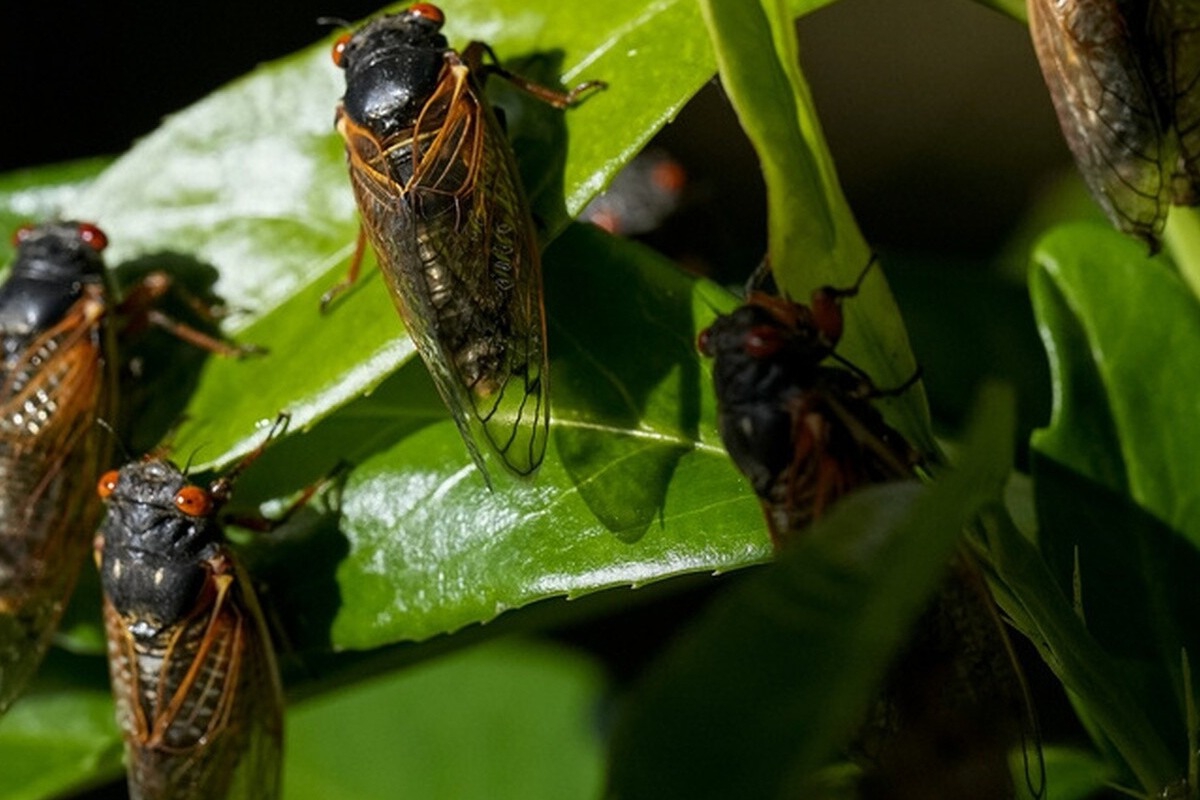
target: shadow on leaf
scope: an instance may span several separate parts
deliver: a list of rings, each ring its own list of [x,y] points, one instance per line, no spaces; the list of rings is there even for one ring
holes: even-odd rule
[[[547,293],[549,308],[553,395],[558,408],[570,408],[570,416],[558,415],[553,433],[566,470],[590,509],[609,530],[630,542],[642,536],[661,509],[676,465],[696,444],[700,412],[700,369],[693,343],[689,279],[639,246],[610,236],[590,226],[574,225],[548,250]]]

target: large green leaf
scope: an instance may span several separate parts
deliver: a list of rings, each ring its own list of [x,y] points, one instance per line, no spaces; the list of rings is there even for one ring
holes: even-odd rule
[[[598,667],[575,654],[548,646],[509,640],[461,652],[290,707],[286,725],[285,796],[294,800],[306,798],[372,800],[399,796],[474,798],[563,798],[595,795],[602,779],[601,740],[591,718],[602,687]],[[0,723],[0,750],[5,768],[0,771],[0,796],[6,800],[36,800],[61,796],[99,782],[122,780],[121,745],[101,659],[67,659],[53,656],[34,693],[20,701]],[[65,677],[73,669],[76,683],[87,677],[87,687],[71,687],[53,679]]]
[[[1149,258],[1142,245],[1092,225],[1074,225],[1055,230],[1038,245],[1032,284],[1039,323],[1050,356],[1056,391],[1052,421],[1033,441],[1037,450],[1109,489],[1126,495],[1200,548],[1200,462],[1194,456],[1200,446],[1200,382],[1194,367],[1200,357],[1200,304],[1163,257]]]
[[[341,495],[341,562],[308,577],[292,576],[302,596],[310,579],[313,608],[294,612],[298,617],[320,614],[328,598],[316,588],[334,580],[339,601],[332,632],[334,646],[362,648],[449,631],[545,597],[648,582],[683,572],[732,568],[765,559],[770,551],[757,501],[720,447],[706,365],[699,363],[692,341],[712,317],[711,298],[723,296],[709,284],[684,275],[646,249],[581,225],[571,227],[549,250],[547,259],[556,419],[550,454],[533,483],[498,475],[495,493],[485,489],[419,362],[386,379],[373,394],[267,452],[261,467],[246,474],[243,497],[271,497],[283,486],[301,484],[332,464],[328,451],[340,447],[356,464]],[[639,358],[618,371],[607,366],[628,349],[636,341]]]

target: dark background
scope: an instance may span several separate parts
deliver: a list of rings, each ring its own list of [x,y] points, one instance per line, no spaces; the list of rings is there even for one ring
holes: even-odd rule
[[[288,54],[326,36],[329,28],[316,22],[323,15],[354,20],[368,15],[380,6],[379,0],[302,0],[286,3],[259,3],[212,0],[201,3],[159,4],[124,2],[90,3],[28,3],[5,21],[9,34],[0,55],[3,70],[7,119],[0,169],[48,163],[85,156],[120,154],[137,138],[153,130],[165,114],[180,109],[263,62]]]

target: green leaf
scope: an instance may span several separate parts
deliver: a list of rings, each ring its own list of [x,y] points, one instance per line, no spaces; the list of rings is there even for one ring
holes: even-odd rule
[[[1017,21],[1024,23],[1027,22],[1027,17],[1026,4],[1025,0],[977,0],[980,4],[993,9],[1012,18]]]
[[[0,753],[4,754],[5,767],[0,776],[0,795],[7,800],[30,800],[58,796],[61,792],[95,782],[100,775],[113,777],[121,772],[120,738],[116,735],[111,698],[107,691],[88,692],[58,692],[27,697],[13,707],[0,724]]]
[[[1039,323],[1051,362],[1055,401],[1051,424],[1033,437],[1039,546],[1060,593],[1074,600],[1051,608],[1046,588],[1030,585],[1013,591],[1025,601],[1042,605],[1029,613],[1061,666],[1061,676],[1079,699],[1081,712],[1115,749],[1147,790],[1154,790],[1185,774],[1188,728],[1179,652],[1200,652],[1200,617],[1194,587],[1200,568],[1200,485],[1194,449],[1200,444],[1200,424],[1194,411],[1198,387],[1192,366],[1200,356],[1200,303],[1164,258],[1148,258],[1142,245],[1099,225],[1072,225],[1054,230],[1037,247],[1031,283]],[[1082,617],[1090,643],[1080,642],[1065,615]]]
[[[817,117],[811,94],[800,69],[792,17],[777,0],[737,3],[706,0],[702,5],[720,68],[721,80],[761,161],[768,192],[768,220],[769,262],[783,294],[804,301],[812,290],[823,285],[852,286],[873,256],[844,197]],[[847,330],[838,352],[868,373],[882,387],[898,386],[913,375],[917,368],[901,317],[880,270],[872,269],[858,295],[846,302]],[[936,452],[923,390],[918,388],[884,404],[897,427],[922,450]]]
[[[1168,217],[1164,237],[1168,250],[1194,294],[1200,295],[1200,211],[1190,207],[1173,207]]]
[[[398,797],[485,799],[524,798],[581,798],[597,795],[602,775],[601,743],[592,718],[602,683],[595,666],[571,654],[553,648],[505,641],[462,653],[301,705],[288,715],[285,776],[286,796],[291,800],[382,800]]]
[[[335,576],[342,603],[333,626],[333,642],[340,647],[364,648],[402,639],[423,639],[553,595],[575,595],[613,586],[636,585],[686,572],[731,569],[768,558],[770,551],[757,500],[725,456],[716,429],[710,379],[693,346],[695,333],[712,320],[711,285],[687,277],[642,247],[607,236],[588,226],[573,226],[551,247],[547,259],[556,422],[549,455],[535,482],[501,479],[495,492],[486,492],[420,365],[404,369],[374,393],[312,431],[315,441],[392,442],[359,461],[343,492],[341,529],[349,546]],[[292,448],[321,449],[301,438],[268,454],[276,463],[300,461]],[[412,406],[419,401],[425,412],[414,419]]]
[[[1183,752],[1174,757],[1151,716],[1161,711],[1136,694],[1141,683],[1131,683],[1122,663],[1112,657],[1094,638],[1051,573],[1036,547],[1022,536],[1005,514],[995,513],[985,517],[989,559],[1008,592],[996,595],[1002,606],[1017,627],[1037,646],[1047,664],[1056,674],[1100,737],[1099,745],[1106,749],[1114,748],[1118,760],[1151,796],[1183,774]]]
[[[1200,445],[1200,416],[1195,413],[1195,398],[1200,395],[1200,381],[1193,366],[1200,357],[1200,304],[1163,258],[1149,258],[1141,244],[1093,225],[1072,225],[1055,230],[1042,241],[1034,255],[1036,267],[1031,280],[1040,327],[1050,358],[1056,390],[1054,412],[1049,426],[1034,437],[1035,449],[1114,491],[1124,494],[1200,548],[1200,461],[1193,457]]]
[[[847,497],[795,547],[716,601],[696,626],[670,648],[628,704],[614,741],[610,777],[614,796],[622,798],[804,796],[800,789],[856,728],[890,660],[938,584],[962,530],[984,503],[995,501],[1011,464],[1012,400],[1010,393],[991,391],[980,406],[960,466],[930,488],[910,481],[869,488]]]

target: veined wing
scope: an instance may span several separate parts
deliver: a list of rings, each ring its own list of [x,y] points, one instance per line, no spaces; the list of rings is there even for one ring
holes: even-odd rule
[[[1145,73],[1117,0],[1028,0],[1030,27],[1034,45],[1063,133],[1090,191],[1114,225],[1144,239],[1157,248],[1171,198],[1171,180],[1177,156],[1174,140],[1169,134],[1149,76]]]
[[[274,659],[261,614],[240,570],[234,568],[229,555],[223,552],[214,559],[215,568],[201,596],[206,599],[187,620],[152,637],[136,637],[110,602],[105,602],[105,617],[118,720],[126,741],[131,796],[136,800],[273,800],[278,797],[282,731],[282,701]]]
[[[1180,149],[1180,160],[1175,176],[1173,199],[1177,205],[1194,205],[1200,202],[1200,6],[1192,0],[1160,0],[1152,5],[1152,27],[1153,39],[1162,52],[1165,68],[1164,90],[1167,94]]]
[[[97,498],[87,489],[109,458],[109,436],[95,424],[98,417],[111,415],[114,388],[107,353],[104,298],[99,288],[78,300],[59,323],[33,340],[0,376],[0,619],[0,713],[9,705],[31,678],[55,628],[84,561],[100,510]]]
[[[519,186],[516,168],[500,127],[471,84],[466,66],[451,59],[409,140],[379,150],[385,156],[353,176],[362,209],[366,198],[379,212],[366,224],[399,310],[481,470],[487,475],[476,441],[484,440],[517,475],[530,475],[542,461],[548,437],[549,409],[548,367],[539,256],[529,212]]]

